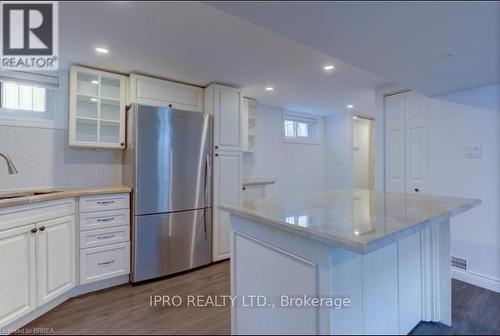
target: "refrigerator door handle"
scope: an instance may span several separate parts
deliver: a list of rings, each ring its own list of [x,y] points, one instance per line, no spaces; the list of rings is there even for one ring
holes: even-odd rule
[[[208,183],[209,183],[208,179],[210,176],[210,169],[211,171],[210,162],[210,157],[207,153],[205,161],[204,187],[204,192],[205,202],[205,206],[210,206],[208,190]]]
[[[204,235],[206,241],[207,239],[207,219],[206,217],[207,213],[207,209],[204,209],[203,212],[204,228]]]

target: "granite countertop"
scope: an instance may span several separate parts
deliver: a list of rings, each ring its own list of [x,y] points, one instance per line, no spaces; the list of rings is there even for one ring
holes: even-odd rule
[[[115,185],[117,186],[97,187],[72,187],[64,188],[42,189],[22,189],[16,190],[0,191],[0,208],[41,202],[65,198],[92,195],[122,193],[127,193],[131,192],[131,188],[123,185]]]
[[[249,186],[266,185],[273,184],[277,181],[276,180],[269,178],[244,178],[241,180],[242,186]]]
[[[434,223],[449,218],[481,204],[480,200],[472,199],[411,194],[374,192],[369,190],[334,190],[300,196],[294,196],[283,198],[263,198],[252,201],[245,201],[239,204],[224,204],[219,207],[235,215],[279,229],[363,254],[373,251],[428,227]]]

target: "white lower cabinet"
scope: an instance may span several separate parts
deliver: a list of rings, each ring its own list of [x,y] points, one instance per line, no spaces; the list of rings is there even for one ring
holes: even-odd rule
[[[100,229],[85,231],[80,232],[80,248],[83,249],[100,246],[129,241],[130,237],[130,230],[129,226],[118,226],[120,227],[115,227]]]
[[[214,261],[225,259],[230,257],[230,216],[228,212],[219,209],[218,206],[224,204],[238,203],[240,199],[241,189],[241,182],[242,156],[241,152],[221,151],[215,152],[214,165],[214,202],[213,206],[214,212],[213,230],[212,259]]]
[[[130,219],[129,194],[115,194],[113,195],[106,195],[86,196],[80,198],[80,230],[79,234],[80,248],[80,284],[86,284],[120,276],[130,274]]]
[[[80,213],[80,230],[84,230],[99,229],[107,227],[124,226],[129,227],[130,219],[130,213],[128,208],[126,209],[122,209],[105,211],[85,213]]]
[[[0,268],[1,272],[0,281],[0,329],[22,317],[51,300],[63,294],[75,286],[75,252],[75,217],[74,213],[75,203],[73,199],[0,209]],[[12,227],[12,221],[19,223],[18,227]],[[47,219],[51,215],[57,218]],[[39,217],[46,220],[39,221]]]
[[[36,261],[35,234],[31,232],[35,225],[26,225],[16,228],[0,232],[0,269],[2,273],[0,277],[0,328],[33,310],[37,306],[36,291]]]
[[[130,269],[130,242],[129,193],[87,196],[0,208],[0,334],[11,332],[51,309],[69,297],[126,282]],[[81,210],[76,214],[77,201]],[[77,217],[81,221],[77,230]],[[90,286],[77,286],[96,282]]]
[[[37,256],[38,292],[38,304],[40,305],[49,301],[75,286],[75,263],[76,259],[75,236],[75,215],[65,217],[43,222],[37,224],[37,240],[36,244]]]
[[[102,246],[93,248],[83,249],[80,253],[80,283],[84,284],[117,276],[129,274],[130,270],[130,244],[127,240],[127,242]]]

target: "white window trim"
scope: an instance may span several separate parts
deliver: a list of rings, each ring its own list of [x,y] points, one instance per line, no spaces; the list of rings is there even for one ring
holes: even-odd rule
[[[322,132],[320,120],[320,117],[315,116],[298,112],[292,111],[283,110],[281,126],[282,142],[287,143],[303,144],[314,145],[322,145]],[[285,135],[284,124],[285,120],[293,120],[306,122],[310,124],[315,124],[316,129],[312,137],[303,138],[299,137],[286,137]]]
[[[67,72],[63,71],[58,72],[59,80],[59,86],[55,94],[56,104],[55,112],[53,110],[53,119],[45,120],[38,118],[21,117],[13,115],[6,115],[0,114],[0,125],[8,126],[27,127],[55,129],[68,129],[68,79]],[[22,84],[29,82],[36,83],[38,75],[24,72],[4,71],[0,72],[0,76],[10,81]]]

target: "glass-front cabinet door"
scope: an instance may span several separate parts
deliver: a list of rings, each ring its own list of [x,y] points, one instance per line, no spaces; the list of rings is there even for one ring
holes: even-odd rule
[[[70,73],[70,113],[69,136],[70,146],[97,148],[124,148],[125,138],[125,76],[87,68],[76,66],[72,66]]]

